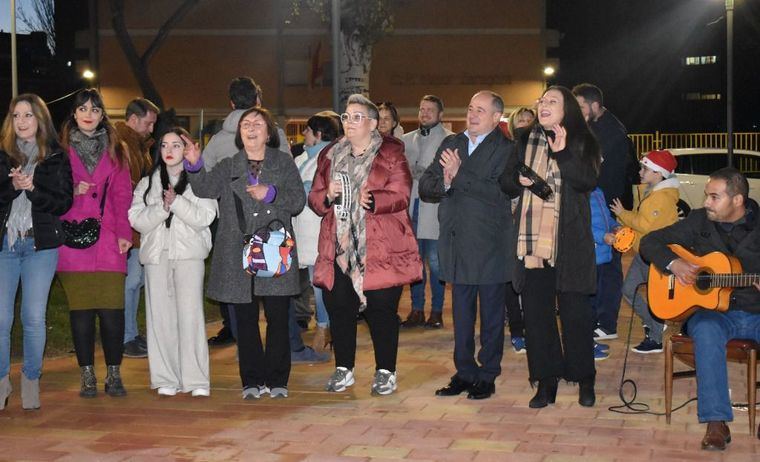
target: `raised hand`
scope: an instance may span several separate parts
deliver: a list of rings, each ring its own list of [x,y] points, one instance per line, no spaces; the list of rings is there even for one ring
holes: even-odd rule
[[[201,152],[199,143],[194,143],[191,139],[184,135],[180,135],[182,139],[185,144],[185,148],[183,152],[184,158],[192,165],[196,164],[200,158]]]
[[[552,128],[555,135],[554,139],[548,136],[548,143],[553,153],[554,152],[558,152],[563,150],[566,146],[566,138],[567,134],[565,128],[559,124],[555,124]]]

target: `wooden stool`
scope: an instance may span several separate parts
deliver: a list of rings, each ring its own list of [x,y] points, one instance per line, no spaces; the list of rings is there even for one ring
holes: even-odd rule
[[[672,335],[665,345],[665,407],[666,423],[671,424],[673,380],[696,376],[693,340],[686,335]],[[756,393],[758,385],[757,378],[757,355],[760,345],[754,341],[748,340],[734,339],[727,342],[727,361],[735,361],[747,364],[747,394],[750,434],[755,434],[756,400]],[[673,372],[673,360],[675,356],[681,361],[692,368],[691,370]]]

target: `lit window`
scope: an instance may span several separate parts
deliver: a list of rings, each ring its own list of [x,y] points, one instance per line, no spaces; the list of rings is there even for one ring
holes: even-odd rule
[[[691,56],[684,58],[684,63],[686,66],[699,65],[704,65],[713,64],[717,63],[717,55],[708,55],[706,56]]]
[[[689,93],[685,93],[682,95],[682,99],[688,101],[714,101],[721,100],[721,93],[709,93],[691,92]]]

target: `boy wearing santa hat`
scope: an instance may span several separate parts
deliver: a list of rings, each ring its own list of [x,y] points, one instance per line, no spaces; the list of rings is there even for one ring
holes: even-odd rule
[[[638,186],[640,200],[636,210],[626,210],[618,199],[614,199],[610,207],[620,223],[633,229],[636,235],[633,248],[636,253],[624,281],[622,290],[624,299],[632,306],[637,315],[641,318],[644,329],[645,339],[631,350],[637,353],[646,354],[662,352],[662,335],[665,325],[652,317],[645,294],[637,294],[637,288],[648,280],[649,265],[643,261],[638,252],[640,239],[650,232],[670,225],[678,220],[677,208],[679,183],[674,174],[677,162],[674,156],[668,150],[650,151],[640,162],[641,166],[639,173],[642,183]]]

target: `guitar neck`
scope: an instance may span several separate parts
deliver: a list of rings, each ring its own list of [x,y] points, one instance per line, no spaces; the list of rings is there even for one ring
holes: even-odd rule
[[[725,273],[714,274],[699,276],[698,279],[705,278],[709,278],[709,287],[749,287],[756,283],[760,282],[760,274],[756,273],[739,273],[735,274]]]

